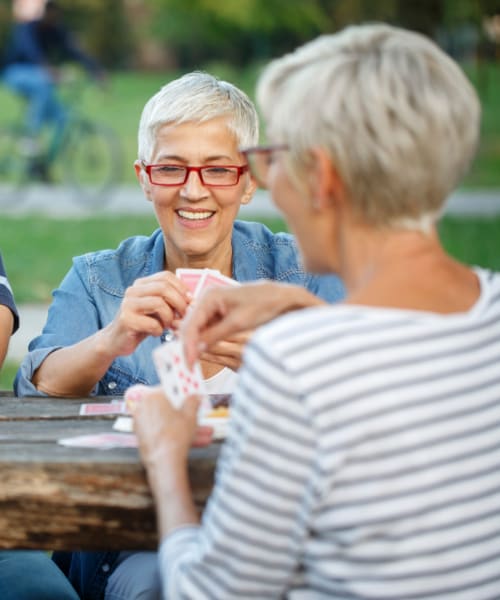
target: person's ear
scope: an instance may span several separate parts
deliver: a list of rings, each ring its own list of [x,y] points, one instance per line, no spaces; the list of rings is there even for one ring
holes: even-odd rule
[[[247,182],[240,204],[244,205],[248,204],[251,200],[257,188],[257,184],[253,178],[250,175],[247,180]]]
[[[309,177],[308,178],[309,194],[313,208],[322,209],[329,207],[332,203],[336,203],[343,198],[344,187],[339,175],[327,151],[324,148],[319,147],[311,149],[311,164],[308,170]]]
[[[136,176],[147,199],[151,201],[151,185],[149,181],[148,177],[141,164],[141,161],[137,160],[134,163],[134,167]]]

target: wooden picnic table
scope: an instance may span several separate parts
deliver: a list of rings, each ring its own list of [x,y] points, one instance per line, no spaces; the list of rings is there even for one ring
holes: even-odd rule
[[[111,432],[116,415],[96,416],[79,416],[80,404],[88,402],[110,402],[110,397],[72,399],[54,398],[17,398],[10,392],[0,392],[0,549],[26,548],[54,550],[155,549],[157,545],[155,514],[151,495],[137,449],[133,448],[95,449],[66,447],[57,443],[59,439],[78,435]],[[220,443],[214,443],[204,448],[193,448],[190,453],[189,468],[194,498],[201,511],[212,489],[215,464],[219,455]]]

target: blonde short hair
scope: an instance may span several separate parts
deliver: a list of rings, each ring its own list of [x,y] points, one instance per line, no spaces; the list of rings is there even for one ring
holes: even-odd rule
[[[404,226],[424,229],[438,217],[449,194],[466,172],[475,153],[479,137],[480,107],[476,92],[456,63],[427,38],[417,33],[382,24],[351,26],[337,34],[321,36],[299,48],[294,52],[272,62],[265,70],[258,83],[257,98],[268,126],[268,135],[276,141],[290,144],[292,160],[298,169],[307,162],[308,150],[320,146],[327,150],[346,188],[357,214],[367,222],[379,226]]]
[[[146,103],[141,116],[138,133],[138,158],[147,162],[151,159],[158,129],[167,124],[177,124],[189,122],[205,122],[218,117],[227,117],[229,130],[235,135],[238,146],[251,146],[257,143],[259,135],[259,125],[257,112],[253,104],[245,93],[235,86],[204,72],[191,72],[165,85]]]

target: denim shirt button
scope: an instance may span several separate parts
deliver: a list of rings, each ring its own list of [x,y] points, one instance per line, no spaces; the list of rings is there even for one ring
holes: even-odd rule
[[[101,568],[104,573],[106,573],[110,570],[110,566],[108,563],[104,563]]]
[[[115,381],[111,381],[108,385],[108,389],[112,390],[116,388],[117,387],[117,383]]]

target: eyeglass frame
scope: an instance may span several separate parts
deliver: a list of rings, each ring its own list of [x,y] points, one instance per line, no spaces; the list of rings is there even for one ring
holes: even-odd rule
[[[289,151],[290,147],[289,144],[283,144],[262,145],[244,148],[239,149],[241,153],[245,156],[250,173],[259,186],[263,188],[267,188],[267,182],[262,179],[256,172],[254,167],[256,162],[250,157],[260,154],[270,155],[274,152],[281,151]]]
[[[182,165],[167,163],[147,164],[143,161],[141,161],[141,166],[147,174],[150,182],[153,185],[164,187],[173,187],[185,185],[192,171],[196,172],[203,186],[208,187],[232,187],[238,185],[242,175],[250,169],[249,164],[239,165],[212,165],[196,166]],[[186,169],[184,181],[177,183],[157,183],[152,180],[151,171],[153,167],[172,167],[181,168]],[[237,170],[237,178],[235,183],[227,184],[214,184],[206,183],[203,178],[203,170],[211,168],[231,168]]]

